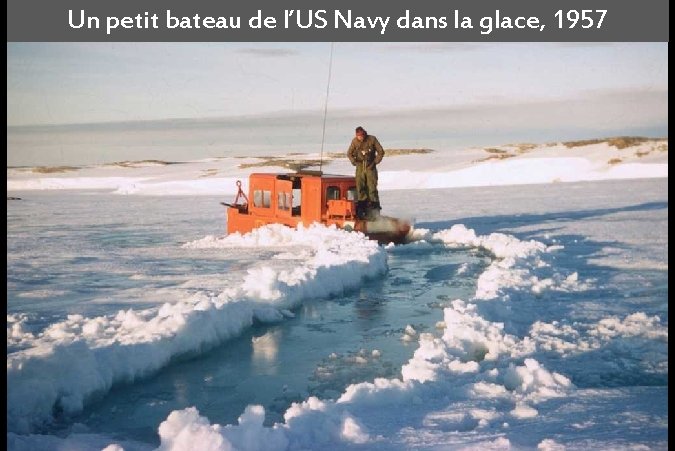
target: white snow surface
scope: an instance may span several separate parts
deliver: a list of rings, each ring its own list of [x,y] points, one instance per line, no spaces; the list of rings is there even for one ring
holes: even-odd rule
[[[616,179],[668,177],[667,140],[649,140],[620,149],[605,142],[569,147],[562,143],[531,145],[509,145],[483,149],[441,150],[427,154],[387,155],[379,167],[379,190],[424,189],[477,186],[491,186]],[[8,168],[7,191],[73,189],[108,190],[125,195],[210,195],[236,192],[235,181],[241,180],[245,190],[247,185],[247,174],[251,172],[290,172],[280,166],[283,161],[288,163],[300,160],[319,160],[320,154],[289,154],[274,158],[275,163],[265,164],[266,158],[243,158],[223,157],[177,163],[147,162],[127,162],[78,168]],[[346,157],[326,156],[323,168],[324,172],[338,174],[353,174],[353,169]]]
[[[532,221],[512,226],[514,234],[490,231],[491,222],[480,222],[481,208],[500,208],[508,215],[524,214],[508,203],[466,209],[467,223],[476,218],[477,228],[448,219],[448,207],[430,198],[421,207],[437,211],[425,216],[437,226],[416,227],[400,253],[427,246],[447,248],[475,248],[490,254],[493,260],[479,275],[471,298],[451,300],[444,309],[439,333],[419,332],[409,325],[402,338],[418,343],[413,357],[401,369],[399,378],[378,378],[349,385],[334,401],[311,397],[291,405],[281,422],[264,427],[265,408],[249,404],[236,424],[214,425],[194,407],[174,411],[157,427],[161,450],[413,449],[667,449],[668,442],[660,439],[637,441],[607,431],[609,424],[593,413],[621,407],[614,428],[667,427],[667,413],[643,417],[644,407],[664,402],[663,391],[650,391],[648,387],[578,388],[564,372],[549,369],[536,358],[544,352],[578,359],[594,351],[610,365],[649,352],[653,366],[644,371],[667,377],[667,318],[623,308],[616,314],[589,314],[585,322],[549,315],[539,317],[536,308],[550,308],[571,296],[592,298],[599,283],[573,263],[573,252],[583,250],[582,243],[554,238],[573,234],[607,243],[602,250],[587,258],[616,268],[667,269],[667,233],[655,237],[643,230],[650,219],[625,216],[630,225],[611,227],[602,219],[591,221],[581,215],[561,223],[551,222],[551,229],[527,238]],[[174,357],[217,345],[239,334],[256,320],[266,322],[282,321],[307,299],[335,297],[387,272],[387,249],[360,235],[318,225],[290,229],[272,224],[245,235],[209,236],[183,244],[185,249],[275,249],[275,257],[233,275],[230,287],[218,292],[202,292],[188,298],[145,309],[131,308],[110,316],[88,317],[73,314],[35,334],[25,328],[25,314],[7,314],[7,344],[18,351],[7,354],[7,420],[9,449],[149,449],[147,445],[76,431],[65,438],[34,433],[52,420],[55,409],[76,414],[92,397],[107,393],[114,385],[161,371]],[[603,143],[569,149],[561,144],[543,145],[503,161],[454,160],[449,166],[438,165],[442,153],[385,158],[379,175],[382,191],[410,190],[399,204],[411,204],[416,189],[511,185],[640,178],[667,178],[667,151],[655,150],[659,142],[650,142],[619,151]],[[162,195],[232,193],[235,179],[244,179],[245,171],[232,166],[242,160],[217,159],[170,166],[98,167],[42,176],[25,170],[8,169],[7,192],[52,189],[111,190],[118,194]],[[498,317],[519,303],[530,306],[532,325],[526,331]],[[345,161],[335,160],[328,169],[333,173],[352,173]],[[663,183],[649,182],[660,201],[667,198]],[[570,200],[553,198],[541,202],[543,211]],[[615,249],[623,245],[639,249],[629,257]],[[537,443],[524,444],[534,428],[539,428]],[[605,193],[603,184],[588,185],[589,193]],[[480,202],[479,195],[472,191],[465,199]],[[472,148],[465,153],[473,158],[483,152]],[[619,208],[607,215],[630,215]]]
[[[281,266],[263,263],[249,269],[241,277],[239,284],[219,293],[198,293],[192,298],[171,304],[167,303],[156,309],[118,311],[116,316],[88,318],[78,315],[69,315],[66,321],[53,324],[35,337],[23,331],[21,316],[7,316],[8,343],[21,345],[24,349],[7,356],[8,397],[7,408],[9,430],[25,432],[44,421],[49,421],[54,408],[59,407],[70,413],[81,411],[85,400],[92,395],[109,390],[114,383],[130,381],[161,368],[173,357],[220,343],[238,334],[256,319],[266,322],[283,320],[286,310],[296,307],[307,297],[320,298],[338,295],[358,285],[364,279],[376,277],[387,271],[386,252],[361,234],[315,225],[293,229],[278,225],[271,225],[243,236],[236,234],[220,238],[208,237],[184,245],[189,248],[210,248],[264,246],[276,247],[294,245],[300,252],[293,258],[295,265],[289,265],[290,256],[286,253]],[[51,374],[49,383],[44,383],[43,374]]]

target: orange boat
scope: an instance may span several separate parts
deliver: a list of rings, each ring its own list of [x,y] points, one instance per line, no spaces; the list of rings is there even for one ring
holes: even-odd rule
[[[268,224],[282,224],[294,228],[300,223],[307,225],[316,222],[350,231],[358,231],[383,244],[404,242],[411,227],[409,222],[396,218],[379,215],[379,209],[370,209],[365,205],[356,201],[356,184],[354,176],[328,175],[318,171],[303,171],[295,173],[254,173],[249,176],[248,196],[243,192],[240,181],[237,181],[238,192],[233,204],[221,203],[227,207],[227,233],[246,233]]]

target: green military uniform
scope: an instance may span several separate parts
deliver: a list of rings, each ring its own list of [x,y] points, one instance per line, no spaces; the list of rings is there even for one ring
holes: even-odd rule
[[[353,139],[347,153],[351,162],[356,168],[356,179],[357,201],[369,201],[379,207],[379,197],[377,187],[377,183],[378,177],[376,165],[380,163],[384,155],[384,150],[375,136],[370,135],[366,135],[362,142],[355,138]]]

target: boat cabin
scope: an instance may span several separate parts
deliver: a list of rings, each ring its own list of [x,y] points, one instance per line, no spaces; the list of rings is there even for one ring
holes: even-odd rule
[[[223,204],[227,207],[227,233],[246,233],[267,224],[278,223],[293,227],[301,223],[308,225],[315,222],[336,226],[343,229],[361,231],[370,237],[382,242],[400,242],[410,229],[409,223],[393,218],[380,217],[364,219],[357,213],[356,182],[353,176],[323,174],[319,171],[303,171],[289,174],[271,173],[252,173],[249,177],[248,195],[244,194],[240,182],[236,182],[240,189],[233,204]]]

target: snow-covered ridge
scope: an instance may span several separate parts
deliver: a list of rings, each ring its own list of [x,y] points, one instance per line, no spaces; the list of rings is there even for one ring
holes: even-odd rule
[[[478,278],[476,292],[470,299],[450,301],[444,311],[440,334],[409,332],[420,341],[413,357],[401,370],[401,377],[351,384],[335,401],[311,397],[292,405],[284,414],[284,422],[264,427],[265,409],[257,405],[247,406],[236,425],[213,425],[194,408],[173,411],[159,427],[160,449],[259,449],[270,450],[332,448],[389,443],[397,438],[385,437],[399,409],[420,413],[428,424],[438,423],[448,431],[480,431],[482,447],[508,448],[511,442],[498,434],[512,423],[539,416],[540,405],[550,399],[574,396],[576,389],[567,376],[547,368],[534,357],[541,352],[555,352],[564,355],[584,352],[609,341],[645,337],[667,342],[667,328],[658,317],[636,312],[624,318],[610,317],[586,324],[534,323],[525,336],[508,332],[504,323],[491,321],[480,315],[480,305],[504,305],[533,298],[546,303],[555,292],[583,291],[594,283],[555,267],[552,258],[562,247],[499,233],[480,235],[460,224],[437,232],[415,229],[412,242],[401,249],[429,246],[458,247],[480,247],[496,257]],[[197,351],[237,334],[256,318],[263,321],[279,321],[307,297],[329,297],[360,284],[364,277],[377,277],[387,270],[385,249],[359,235],[317,225],[298,231],[279,226],[269,226],[248,234],[221,238],[210,236],[183,245],[190,249],[218,249],[265,248],[274,251],[276,257],[244,273],[238,286],[219,294],[197,293],[193,298],[155,310],[119,312],[115,317],[84,318],[76,315],[35,337],[22,327],[22,315],[8,316],[8,343],[21,344],[23,350],[8,356],[8,381],[14,389],[8,392],[8,425],[12,431],[24,431],[39,426],[39,421],[50,421],[54,407],[73,413],[80,410],[90,395],[108,390],[115,382],[130,380],[161,368],[173,355]],[[575,340],[581,330],[588,331],[589,340]],[[663,356],[666,365],[652,370],[667,373],[667,355]],[[41,376],[47,372],[53,376],[47,386]],[[540,443],[555,448],[553,438]],[[626,352],[619,344],[615,352]]]
[[[220,293],[196,293],[191,298],[155,309],[119,311],[116,316],[88,318],[71,314],[66,321],[54,324],[35,336],[21,327],[24,319],[21,315],[7,315],[7,343],[22,349],[7,356],[7,381],[12,390],[8,391],[7,413],[9,431],[26,432],[51,420],[54,409],[71,413],[80,411],[90,396],[106,392],[117,382],[130,381],[155,371],[167,364],[173,357],[190,352],[199,352],[239,334],[255,321],[278,321],[293,314],[289,311],[309,298],[324,298],[339,295],[358,286],[365,279],[376,277],[387,271],[386,251],[362,235],[317,225],[295,230],[279,225],[271,225],[243,236],[233,235],[218,239],[210,237],[190,243],[186,247],[214,248],[241,247],[256,243],[280,249],[279,257],[283,264],[264,262],[250,268],[241,276],[240,284]],[[44,377],[45,373],[51,375],[47,382]]]
[[[614,139],[542,144],[518,144],[450,151],[414,152],[392,151],[379,166],[379,186],[381,190],[446,188],[453,187],[532,184],[614,179],[668,177],[668,139],[625,138]],[[236,192],[235,181],[241,179],[245,186],[249,172],[289,172],[289,168],[310,166],[319,160],[320,154],[291,154],[272,157],[226,157],[184,162],[141,161],[85,167],[23,168],[7,168],[7,191],[66,189],[103,190],[119,194],[158,195],[216,195]],[[340,174],[353,174],[353,169],[346,157],[335,154],[326,157],[323,166],[325,172]]]
[[[494,254],[497,258],[480,277],[476,294],[471,300],[454,300],[444,311],[443,332],[440,338],[425,332],[418,337],[420,345],[413,357],[402,369],[400,379],[377,378],[373,381],[350,385],[337,400],[322,400],[312,397],[291,406],[285,414],[283,423],[276,423],[270,428],[263,426],[265,412],[262,406],[250,405],[234,425],[213,425],[194,408],[172,412],[159,428],[162,450],[184,450],[196,445],[205,449],[252,449],[279,450],[324,447],[344,447],[354,444],[377,444],[385,439],[379,432],[389,430],[379,422],[395,421],[396,410],[403,408],[410,412],[420,408],[427,422],[439,421],[447,431],[483,431],[485,437],[496,436],[496,441],[477,444],[478,450],[487,447],[508,448],[512,445],[508,439],[499,436],[499,430],[509,429],[509,422],[538,417],[537,405],[549,399],[571,396],[576,389],[566,375],[548,370],[531,356],[540,349],[551,349],[556,341],[545,337],[574,334],[574,328],[569,326],[562,330],[556,325],[534,324],[529,335],[520,337],[505,332],[503,323],[488,321],[480,316],[477,306],[486,300],[509,303],[515,291],[537,297],[543,292],[586,289],[592,281],[578,282],[576,274],[558,274],[554,269],[546,284],[535,274],[541,267],[550,269],[546,256],[561,249],[534,241],[522,241],[504,234],[480,236],[460,224],[434,234],[423,230],[416,233],[417,241],[409,245],[479,246]],[[667,341],[667,328],[662,325],[659,318],[636,313],[622,320],[612,317],[586,326],[599,341],[650,333]],[[551,438],[539,442],[542,449],[556,449],[560,446]],[[574,352],[572,343],[566,343],[565,352]],[[588,344],[579,342],[577,350],[582,352]]]

